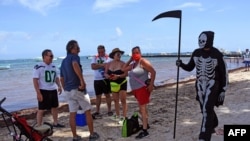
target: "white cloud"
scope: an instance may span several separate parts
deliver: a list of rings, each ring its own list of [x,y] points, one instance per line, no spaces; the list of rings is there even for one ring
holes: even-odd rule
[[[217,10],[215,11],[217,12],[225,12],[233,9],[230,7],[225,7]]]
[[[51,37],[52,42],[53,41],[57,41],[61,39],[62,39],[62,34],[59,32],[54,32],[56,33],[52,33],[49,37]]]
[[[42,15],[46,15],[46,12],[51,8],[55,7],[59,5],[61,0],[18,0],[23,6],[28,7],[28,8],[38,12],[42,14]]]
[[[139,0],[96,0],[93,7],[93,10],[97,12],[106,12],[118,7],[122,7],[126,4],[129,3],[133,3],[141,1]]]
[[[123,33],[121,29],[119,28],[121,27],[117,27],[115,28],[116,34],[109,39],[111,41],[115,41],[119,40],[119,37],[121,37]]]
[[[115,29],[118,37],[122,36],[123,33],[122,32],[120,28],[119,27],[115,27],[117,28]]]
[[[202,10],[204,10],[201,3],[189,2],[187,2],[182,4],[176,7],[179,8],[196,8],[201,11]]]
[[[29,40],[33,37],[31,35],[25,32],[12,32],[0,31],[0,42],[4,42],[14,40],[20,40],[18,39],[25,40]]]

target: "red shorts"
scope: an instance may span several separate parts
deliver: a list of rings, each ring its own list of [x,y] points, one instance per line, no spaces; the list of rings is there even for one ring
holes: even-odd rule
[[[145,86],[143,87],[142,87],[138,89],[132,91],[132,92],[137,100],[140,106],[141,105],[148,104],[149,103],[150,93],[147,89],[147,87]]]

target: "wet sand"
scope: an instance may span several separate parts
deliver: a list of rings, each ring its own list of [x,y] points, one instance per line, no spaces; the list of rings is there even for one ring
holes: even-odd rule
[[[141,140],[146,141],[197,141],[202,117],[198,103],[195,99],[196,94],[194,86],[194,80],[186,80],[186,81],[179,83],[178,96],[177,122],[176,126],[175,139],[173,139],[176,93],[176,84],[170,84],[156,88],[151,95],[151,101],[148,106],[149,116],[149,122],[150,128],[148,131],[150,136]],[[229,76],[229,86],[226,95],[224,105],[217,108],[215,108],[219,120],[219,124],[218,128],[222,128],[226,124],[250,124],[250,104],[249,106],[250,99],[249,95],[250,85],[250,71],[245,72],[243,68],[230,71]],[[103,118],[94,120],[94,125],[95,131],[99,133],[100,137],[99,141],[131,141],[135,140],[136,133],[130,137],[126,138],[121,137],[121,124],[120,124],[108,117],[107,112],[106,105],[104,102],[101,106],[101,113],[103,114]],[[59,122],[67,126],[64,128],[54,129],[54,133],[50,138],[54,141],[68,141],[72,140],[72,136],[68,122],[69,116],[67,104],[60,105]],[[128,107],[128,116],[132,115],[134,111],[139,111],[137,102],[133,96],[128,95],[127,99]],[[36,108],[18,111],[27,118],[29,123],[31,124],[35,123],[35,112]],[[77,127],[78,134],[83,137],[83,140],[88,140],[89,133],[86,125],[83,127]],[[10,136],[8,136],[7,128],[0,127],[0,136],[1,140],[6,141],[11,140]],[[213,134],[212,141],[223,141],[223,135],[219,135]],[[50,122],[52,121],[50,114],[46,114],[44,120]],[[112,102],[112,108],[114,112],[114,106]],[[95,107],[93,104],[93,111],[95,111]],[[94,100],[91,101],[94,105]]]

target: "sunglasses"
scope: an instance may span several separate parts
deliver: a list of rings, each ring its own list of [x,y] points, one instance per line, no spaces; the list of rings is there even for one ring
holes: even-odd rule
[[[106,52],[104,51],[98,51],[99,54],[104,53]]]
[[[118,52],[116,53],[115,54],[115,55],[120,56],[122,55],[120,54],[122,53]]]
[[[53,58],[53,55],[46,55],[49,56],[51,58]]]

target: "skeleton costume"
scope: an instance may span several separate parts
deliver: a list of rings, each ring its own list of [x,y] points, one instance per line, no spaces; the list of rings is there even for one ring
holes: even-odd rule
[[[214,106],[218,106],[223,104],[226,90],[227,86],[228,78],[226,66],[226,63],[224,62],[223,55],[219,50],[213,47],[214,32],[210,31],[203,31],[199,36],[198,43],[200,47],[194,51],[188,64],[183,64],[180,59],[179,66],[187,71],[191,71],[196,67],[196,77],[197,77],[195,86],[197,94],[196,99],[199,101],[202,115],[203,115],[202,121],[199,138],[200,141],[210,141],[211,137],[211,134],[215,132],[214,130],[218,125],[218,119],[214,110]]]

